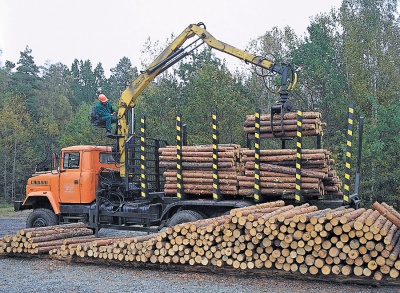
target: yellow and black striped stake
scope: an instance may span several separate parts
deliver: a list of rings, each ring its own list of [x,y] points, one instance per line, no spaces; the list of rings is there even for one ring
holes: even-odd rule
[[[301,106],[297,111],[297,129],[296,136],[297,140],[296,145],[296,170],[295,201],[296,203],[300,203],[304,202],[304,199],[302,193],[302,184],[301,169],[301,165],[302,143],[302,128],[303,112]]]
[[[213,199],[216,200],[221,200],[223,199],[220,193],[220,188],[218,172],[218,146],[219,142],[218,131],[218,127],[217,112],[213,110],[212,117],[212,146],[213,152],[212,156],[213,188]]]
[[[348,128],[347,133],[346,154],[345,173],[344,184],[344,188],[343,203],[345,204],[349,204],[350,200],[350,186],[349,188],[350,183],[351,161],[352,151],[353,129],[354,109],[354,105],[350,103],[348,114]]]
[[[256,110],[255,117],[255,138],[254,143],[255,155],[254,186],[254,200],[255,202],[259,202],[263,199],[261,199],[260,178],[260,152],[261,154],[260,147],[260,121],[261,111],[258,107]]]
[[[144,114],[141,118],[141,122],[140,135],[141,133],[140,140],[140,159],[141,179],[141,196],[143,197],[147,197],[148,193],[147,175],[146,168],[146,150],[145,152],[146,144],[146,128],[145,117]]]
[[[182,152],[183,143],[182,136],[182,119],[181,114],[177,114],[176,121],[176,125],[177,135],[176,139],[177,147],[177,156],[176,160],[177,172],[177,197],[180,199],[185,199],[186,197],[184,191],[183,181]]]

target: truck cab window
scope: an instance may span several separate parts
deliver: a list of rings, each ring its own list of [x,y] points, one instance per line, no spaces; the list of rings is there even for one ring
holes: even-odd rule
[[[79,153],[67,153],[65,154],[64,155],[64,161],[63,168],[66,169],[79,169],[80,155]]]
[[[99,154],[99,162],[103,164],[115,164],[116,162],[115,157],[116,153],[115,153],[104,152]]]

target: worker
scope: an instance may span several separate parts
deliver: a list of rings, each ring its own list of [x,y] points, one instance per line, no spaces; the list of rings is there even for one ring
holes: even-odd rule
[[[96,114],[97,114],[100,121],[105,121],[106,125],[106,136],[108,137],[112,137],[111,130],[111,123],[115,123],[119,120],[116,116],[116,112],[113,108],[107,97],[103,94],[100,94],[98,97],[99,102],[96,105]]]

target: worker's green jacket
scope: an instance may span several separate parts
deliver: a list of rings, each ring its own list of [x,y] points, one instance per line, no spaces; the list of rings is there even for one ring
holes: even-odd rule
[[[109,116],[113,113],[116,112],[113,108],[110,102],[108,100],[104,105],[99,101],[96,105],[96,115],[100,118],[104,117]]]

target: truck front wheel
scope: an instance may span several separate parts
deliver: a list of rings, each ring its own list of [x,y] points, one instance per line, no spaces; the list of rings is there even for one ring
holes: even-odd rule
[[[43,227],[57,225],[58,223],[57,217],[54,212],[48,209],[40,208],[36,209],[29,215],[27,219],[26,226],[28,228]]]
[[[168,226],[172,227],[179,224],[189,222],[200,220],[204,218],[201,214],[195,211],[191,210],[182,210],[173,215],[170,219],[168,223]]]

